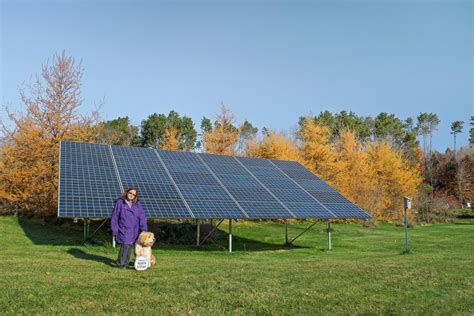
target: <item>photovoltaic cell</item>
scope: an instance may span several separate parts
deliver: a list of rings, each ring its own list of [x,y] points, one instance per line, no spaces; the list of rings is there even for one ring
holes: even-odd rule
[[[121,194],[121,188],[136,187],[148,217],[163,218],[369,218],[367,214],[319,178],[297,162],[191,153],[140,148],[77,143],[73,142],[61,142],[59,200],[58,211],[60,217],[110,217],[114,201]]]
[[[249,216],[251,218],[290,218],[290,215],[285,209],[282,205],[277,202],[267,201],[239,201],[239,203]]]
[[[238,207],[233,201],[211,200],[188,199],[187,201],[192,210],[196,218],[210,219],[215,218],[244,218],[243,214]]]
[[[298,218],[334,218],[334,215],[325,208],[319,203],[315,201],[310,202],[289,202],[285,204],[296,214]]]
[[[261,184],[257,182],[254,178],[249,175],[235,175],[221,174],[218,176],[222,184],[228,188],[232,188],[233,187],[238,188],[242,187],[247,188],[261,187]]]

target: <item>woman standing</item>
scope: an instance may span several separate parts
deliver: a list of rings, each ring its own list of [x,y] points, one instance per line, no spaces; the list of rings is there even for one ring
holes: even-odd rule
[[[131,252],[134,247],[133,246],[138,236],[141,231],[147,231],[147,223],[144,211],[138,199],[137,190],[136,188],[129,188],[121,197],[115,201],[115,206],[112,214],[111,227],[113,235],[117,242],[121,244],[120,251],[117,260],[117,266],[123,269],[127,268],[129,264]]]

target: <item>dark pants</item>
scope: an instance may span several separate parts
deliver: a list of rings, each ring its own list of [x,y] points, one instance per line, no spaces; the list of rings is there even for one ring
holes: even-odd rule
[[[133,248],[133,244],[121,244],[121,246],[119,254],[117,260],[117,265],[121,267],[128,267],[129,265],[130,260],[131,252]]]

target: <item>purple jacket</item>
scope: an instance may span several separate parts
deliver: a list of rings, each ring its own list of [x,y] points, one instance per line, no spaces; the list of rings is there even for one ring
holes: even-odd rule
[[[131,209],[123,198],[120,198],[115,201],[115,206],[112,214],[111,225],[112,232],[119,244],[134,244],[140,231],[147,231],[147,223],[144,211],[140,203],[141,202],[132,203]]]

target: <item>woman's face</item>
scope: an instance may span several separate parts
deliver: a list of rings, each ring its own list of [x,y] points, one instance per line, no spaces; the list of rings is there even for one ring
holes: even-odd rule
[[[131,201],[135,198],[136,194],[136,191],[135,190],[131,190],[127,192],[127,200]]]

